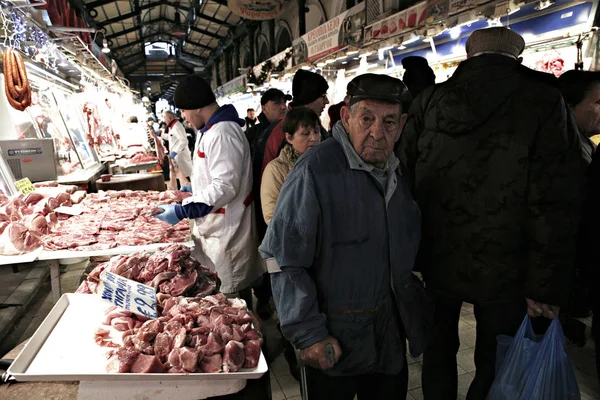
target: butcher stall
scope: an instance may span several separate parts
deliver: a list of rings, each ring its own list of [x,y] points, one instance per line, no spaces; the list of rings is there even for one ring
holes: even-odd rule
[[[259,322],[242,299],[228,298],[219,292],[220,280],[216,273],[200,264],[192,255],[191,249],[183,244],[172,244],[159,248],[154,252],[140,251],[127,255],[115,256],[95,266],[82,283],[76,293],[63,295],[30,340],[19,348],[19,352],[4,377],[5,381],[18,383],[0,388],[0,393],[40,393],[40,381],[51,382],[61,399],[106,399],[108,386],[111,398],[193,399],[262,391],[262,395],[236,398],[264,398],[268,388],[267,362],[262,351],[264,341]]]

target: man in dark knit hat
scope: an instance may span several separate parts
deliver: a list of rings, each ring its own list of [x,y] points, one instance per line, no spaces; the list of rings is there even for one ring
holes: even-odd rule
[[[417,56],[410,56],[402,59],[402,65],[405,70],[403,80],[414,98],[415,98],[425,89],[435,84],[435,80],[436,78],[434,72],[428,64],[427,60],[425,58]]]
[[[209,84],[200,76],[188,75],[179,82],[174,97],[175,106],[181,110],[186,120],[199,130],[193,157],[193,170],[191,182],[193,196],[185,199],[182,205],[162,205],[163,213],[156,215],[160,219],[174,225],[185,218],[195,219],[196,231],[194,236],[195,246],[194,252],[198,261],[217,272],[222,283],[221,291],[229,297],[242,297],[251,305],[250,287],[267,270],[257,251],[258,244],[252,207],[252,169],[249,144],[242,130],[245,122],[232,105],[219,106]]]
[[[246,131],[246,135],[251,145],[253,168],[253,193],[260,193],[262,158],[264,154],[264,149],[266,145],[266,138],[259,142],[262,133],[270,127],[272,128],[284,118],[287,108],[287,103],[292,97],[275,88],[270,88],[261,96],[261,113],[258,117],[259,123]],[[272,307],[270,305],[271,293],[270,278],[266,272],[261,283],[253,287],[255,296],[257,299],[256,309],[257,313],[262,320],[266,320],[270,318],[273,313]],[[261,241],[266,232],[267,226],[262,213],[261,197],[257,195],[254,200],[254,206],[256,217],[256,222],[259,241]]]
[[[327,91],[329,86],[326,80],[319,74],[302,69],[299,69],[293,77],[292,90],[293,100],[289,107],[305,107],[314,111],[320,116],[329,102],[327,95]],[[285,135],[283,131],[283,122],[280,122],[271,132],[267,141],[263,159],[262,172],[268,163],[277,157],[281,146],[285,139]],[[321,127],[321,141],[325,140],[328,136],[327,130]]]
[[[398,149],[404,175],[412,184],[413,194],[421,210],[422,222],[421,246],[417,263],[435,303],[434,322],[423,359],[423,391],[426,399],[457,399],[457,354],[460,344],[458,331],[463,302],[473,304],[476,324],[475,359],[476,374],[468,393],[467,399],[486,399],[495,377],[496,355],[496,336],[502,335],[514,336],[525,316],[555,318],[567,298],[574,266],[576,237],[584,189],[584,172],[588,162],[581,150],[580,141],[561,95],[547,75],[521,66],[520,56],[525,46],[524,38],[507,28],[499,27],[474,31],[466,43],[467,60],[462,62],[448,81],[425,90],[413,104]]]

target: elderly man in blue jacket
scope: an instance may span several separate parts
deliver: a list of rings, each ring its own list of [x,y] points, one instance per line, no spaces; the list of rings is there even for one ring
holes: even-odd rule
[[[347,105],[342,108],[340,121],[334,126],[333,137],[305,153],[288,176],[281,191],[274,215],[260,249],[262,256],[267,259],[275,302],[284,336],[301,352],[302,359],[310,367],[306,370],[309,399],[352,400],[356,394],[359,399],[406,399],[408,378],[405,343],[408,337],[412,356],[421,354],[425,327],[424,309],[428,304],[421,282],[411,274],[420,239],[420,214],[399,171],[399,162],[392,150],[403,129],[410,95],[402,81],[387,76],[364,74],[348,83]]]

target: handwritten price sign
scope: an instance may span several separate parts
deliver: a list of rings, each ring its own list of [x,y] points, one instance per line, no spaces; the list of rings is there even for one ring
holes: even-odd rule
[[[25,178],[14,182],[18,190],[25,195],[26,195],[35,191],[35,188],[29,178]]]
[[[103,271],[100,276],[100,284],[97,293],[104,299],[119,307],[126,309],[136,314],[152,319],[157,319],[156,294],[154,288],[122,277],[113,273],[107,271]]]

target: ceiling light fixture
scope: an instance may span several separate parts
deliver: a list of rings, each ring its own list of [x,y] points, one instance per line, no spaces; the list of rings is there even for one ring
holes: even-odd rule
[[[174,63],[176,62],[176,58],[173,53],[173,46],[170,46],[170,53],[168,57],[167,58],[167,62],[170,63]]]
[[[554,4],[554,0],[547,0],[543,1],[539,1],[539,2],[534,8],[534,9],[539,10],[543,10],[553,5]]]
[[[102,52],[106,54],[111,52],[111,50],[108,46],[108,43],[105,37],[102,42]]]
[[[171,33],[176,36],[185,36],[186,34],[186,30],[183,26],[181,22],[181,17],[180,13],[176,11],[175,14],[175,21],[174,26]]]

